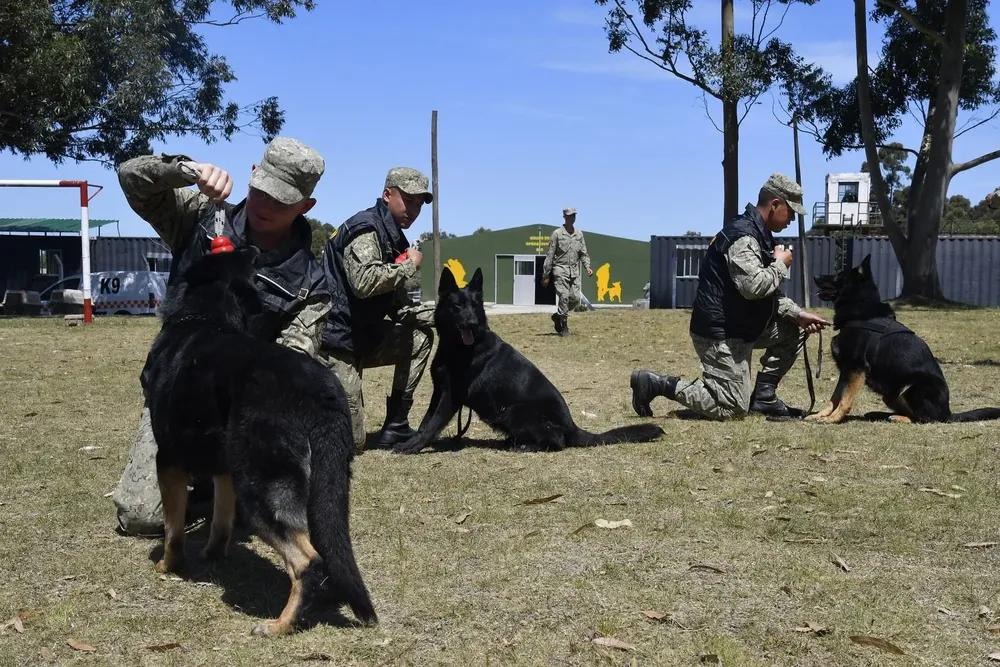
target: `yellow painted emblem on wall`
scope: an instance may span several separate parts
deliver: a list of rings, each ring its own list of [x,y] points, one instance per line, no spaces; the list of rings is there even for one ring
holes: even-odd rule
[[[608,301],[612,303],[617,295],[618,302],[621,303],[621,293],[622,289],[620,280],[610,284],[610,263],[604,263],[595,272],[597,283],[597,295],[598,301],[604,301],[606,295],[608,297]]]
[[[455,279],[458,287],[463,288],[467,285],[465,278],[466,273],[464,268],[459,260],[450,257],[444,264],[451,272]]]
[[[536,254],[541,254],[543,250],[547,250],[549,244],[550,238],[549,236],[541,235],[534,235],[529,237],[529,239],[525,244],[525,246],[533,248],[536,250]]]

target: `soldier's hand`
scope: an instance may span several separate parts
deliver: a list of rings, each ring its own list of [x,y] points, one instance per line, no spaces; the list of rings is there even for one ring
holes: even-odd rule
[[[808,333],[816,333],[828,326],[832,326],[832,323],[827,321],[815,314],[806,311],[802,311],[797,318],[797,324]]]
[[[198,173],[196,184],[200,192],[204,194],[215,203],[225,201],[232,192],[233,184],[232,179],[226,171],[214,165],[207,163],[186,162],[185,165]]]
[[[413,261],[417,269],[419,269],[421,265],[422,261],[422,254],[419,250],[414,247],[412,247],[407,250],[407,258]]]
[[[592,276],[593,274],[593,272],[591,268],[587,268],[588,276]]]
[[[543,288],[547,288],[549,284],[549,280],[548,278],[544,278],[541,280],[541,284]]]
[[[786,267],[789,267],[792,262],[792,251],[787,248],[776,247],[773,252],[773,256],[775,260],[784,263]]]

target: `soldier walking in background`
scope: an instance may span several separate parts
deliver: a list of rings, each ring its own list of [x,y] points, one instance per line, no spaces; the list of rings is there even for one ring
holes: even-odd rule
[[[564,222],[563,226],[554,230],[550,237],[547,255],[544,264],[542,286],[547,287],[551,278],[555,283],[555,288],[558,299],[557,311],[552,316],[556,332],[562,337],[570,334],[568,327],[568,312],[580,304],[582,293],[580,265],[582,261],[589,277],[593,274],[583,232],[575,228],[576,208],[565,208],[563,212]]]

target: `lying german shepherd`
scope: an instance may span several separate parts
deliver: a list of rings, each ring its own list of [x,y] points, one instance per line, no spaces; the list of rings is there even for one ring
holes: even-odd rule
[[[831,341],[831,352],[841,374],[829,406],[805,419],[825,423],[839,423],[846,417],[863,385],[880,395],[893,414],[889,420],[906,423],[965,422],[1000,418],[1000,408],[986,408],[952,414],[949,405],[949,388],[941,369],[925,341],[896,320],[893,308],[881,300],[877,286],[872,279],[869,254],[858,267],[846,269],[835,275],[822,275],[814,278],[820,299],[834,302],[834,328],[840,331]]]
[[[250,528],[282,555],[291,580],[291,593],[279,618],[258,624],[252,634],[269,636],[292,632],[304,606],[325,579],[330,602],[348,604],[359,620],[372,625],[378,620],[353,554],[348,523],[350,464],[354,454],[348,404],[343,389],[332,373],[306,355],[250,336],[247,332],[248,321],[263,308],[252,282],[257,251],[253,248],[201,257],[184,272],[178,285],[170,289],[162,309],[162,328],[151,347],[142,375],[149,402],[153,432],[158,448],[156,464],[165,522],[165,551],[155,568],[161,572],[184,569],[184,523],[189,475],[214,476],[214,512],[204,558],[225,556],[233,527],[236,501]]]
[[[416,453],[432,442],[462,406],[467,406],[491,427],[507,435],[514,444],[533,449],[561,450],[567,447],[593,446],[623,442],[644,442],[658,439],[665,431],[653,424],[640,424],[613,429],[601,434],[590,433],[576,426],[563,396],[537,367],[489,329],[483,305],[482,272],[478,267],[470,282],[463,288],[459,288],[450,270],[444,267],[441,275],[435,317],[439,343],[431,365],[433,392],[429,407],[416,434],[393,449],[398,453]]]

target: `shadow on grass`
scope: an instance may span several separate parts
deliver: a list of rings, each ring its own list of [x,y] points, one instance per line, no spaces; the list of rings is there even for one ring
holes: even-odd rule
[[[200,528],[188,533],[185,551],[187,564],[186,569],[176,575],[191,583],[216,585],[222,590],[222,601],[235,610],[260,620],[278,618],[287,601],[291,587],[289,578],[285,571],[249,547],[251,532],[244,527],[237,526],[234,530],[227,557],[219,561],[208,561],[201,558],[199,553],[208,540],[209,526],[206,521]],[[297,629],[306,630],[321,624],[344,628],[353,627],[365,627],[360,622],[344,615],[337,604],[330,604],[330,592],[320,585],[307,600]],[[151,562],[156,564],[162,557],[164,549],[161,539],[151,550],[149,556]],[[306,576],[326,579],[325,572],[307,572]]]

